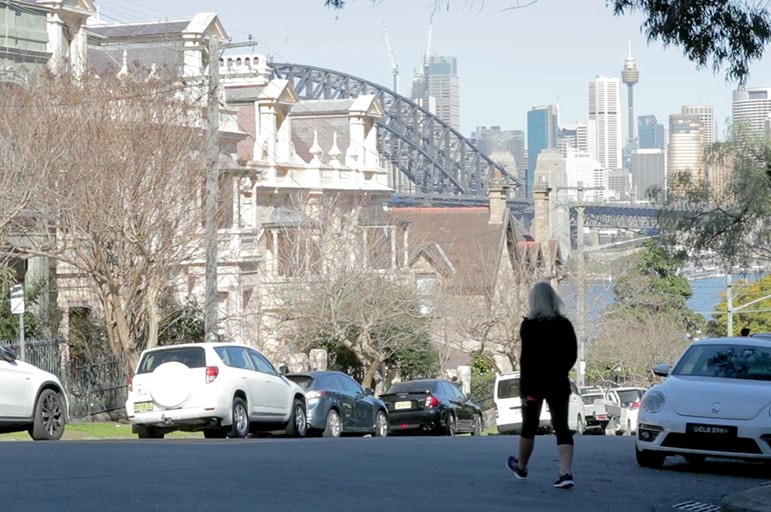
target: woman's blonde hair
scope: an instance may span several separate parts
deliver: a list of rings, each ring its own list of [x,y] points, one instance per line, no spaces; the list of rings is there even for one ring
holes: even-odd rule
[[[563,302],[556,292],[548,282],[540,281],[533,286],[529,293],[529,311],[527,318],[531,319],[542,318],[551,318],[563,316],[562,309],[564,305]]]

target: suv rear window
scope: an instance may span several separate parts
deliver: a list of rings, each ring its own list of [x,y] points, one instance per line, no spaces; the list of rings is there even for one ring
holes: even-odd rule
[[[520,378],[507,378],[499,381],[497,387],[497,391],[496,395],[498,399],[519,398],[520,396]]]
[[[308,390],[314,381],[312,377],[305,375],[286,375],[286,378],[294,382],[301,388],[304,390]]]
[[[158,350],[146,353],[141,362],[137,373],[149,373],[155,370],[159,366],[168,362],[180,362],[191,368],[201,368],[206,366],[205,350],[201,347],[184,347],[174,348],[172,347],[167,349]]]
[[[387,394],[398,393],[420,393],[428,391],[433,393],[436,392],[437,382],[435,381],[413,381],[409,382],[400,382],[392,385]]]

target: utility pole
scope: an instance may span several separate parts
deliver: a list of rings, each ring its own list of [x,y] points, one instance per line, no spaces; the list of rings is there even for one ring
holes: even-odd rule
[[[206,286],[204,308],[204,320],[205,342],[217,341],[218,311],[217,271],[218,249],[218,229],[217,216],[219,192],[220,168],[219,158],[220,154],[219,145],[220,78],[219,73],[220,54],[223,49],[246,47],[254,47],[256,43],[252,41],[237,43],[231,43],[221,46],[220,41],[216,36],[210,36],[207,41],[209,61],[207,87],[207,155],[209,162],[206,183],[205,204],[206,244]]]
[[[577,213],[576,245],[578,257],[577,262],[578,285],[577,294],[578,354],[577,387],[585,387],[585,371],[586,367],[585,360],[585,319],[586,315],[585,298],[585,272],[583,231],[584,229],[584,207],[579,205],[576,209]]]
[[[732,283],[732,275],[730,271],[726,275],[726,288],[727,286],[726,295],[727,317],[727,336],[733,336],[733,314],[734,310],[733,306]]]
[[[218,308],[217,286],[218,280],[217,274],[218,242],[217,207],[219,192],[220,169],[219,162],[219,79],[220,41],[216,36],[211,36],[208,40],[208,54],[209,58],[207,88],[207,154],[209,162],[206,183],[205,208],[206,240],[206,287],[204,307],[204,320],[205,342],[217,341]]]

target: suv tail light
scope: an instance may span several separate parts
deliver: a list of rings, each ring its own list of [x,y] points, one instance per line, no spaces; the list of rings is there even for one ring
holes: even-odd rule
[[[131,375],[128,380],[128,391],[131,392],[133,391],[133,375]]]
[[[430,395],[426,397],[425,403],[425,407],[430,408],[437,407],[440,403],[440,401],[434,395]]]
[[[206,368],[206,383],[208,384],[213,382],[217,377],[219,373],[219,370],[217,366],[209,366],[207,367]]]
[[[498,418],[498,407],[497,403],[494,403],[494,407],[495,417]]]
[[[631,404],[631,409],[639,409],[640,405],[640,401],[638,399]]]

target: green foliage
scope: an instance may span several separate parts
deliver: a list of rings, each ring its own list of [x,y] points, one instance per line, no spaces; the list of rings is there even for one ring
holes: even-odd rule
[[[771,297],[749,306],[744,310],[734,313],[733,318],[733,334],[737,336],[742,328],[748,327],[752,333],[761,332],[771,332]],[[732,289],[734,307],[740,306],[761,298],[771,295],[771,275],[767,275],[761,279],[753,281],[738,281],[733,284]],[[727,313],[726,293],[722,292],[723,301],[715,309],[724,313],[714,315],[713,334],[719,336],[727,335]]]
[[[198,303],[191,301],[180,303],[174,299],[171,293],[166,293],[160,304],[161,318],[158,336],[158,344],[162,346],[183,343],[194,343],[203,342],[205,338],[204,319],[204,310]]]
[[[742,82],[749,76],[751,62],[760,59],[771,36],[771,17],[764,4],[753,5],[741,0],[606,0],[612,5],[615,15],[622,15],[638,9],[646,18],[642,28],[649,42],[659,40],[666,46],[673,45],[681,48],[686,57],[700,67],[711,66],[716,73],[725,64],[727,79]]]
[[[735,131],[733,141],[716,145],[706,155],[708,164],[717,169],[722,169],[731,177],[724,186],[711,187],[707,184],[685,182],[677,184],[677,194],[672,194],[659,219],[669,244],[690,248],[691,255],[708,254],[718,254],[728,267],[752,264],[756,259],[771,261],[771,199],[771,141],[753,139],[743,134],[740,126]]]
[[[484,409],[490,409],[493,405],[493,397],[496,373],[495,366],[491,360],[479,352],[472,353],[471,372],[470,399]]]
[[[751,63],[761,58],[771,37],[771,17],[764,2],[754,5],[742,0],[605,0],[617,16],[640,10],[645,18],[642,28],[649,42],[660,41],[666,46],[675,46],[681,48],[686,57],[700,67],[711,66],[716,73],[725,65],[727,79],[744,83],[749,76]],[[324,6],[340,10],[347,4],[347,0],[324,0]],[[453,0],[435,0],[433,8],[449,7]],[[534,5],[538,0],[522,5],[514,0],[510,0],[510,9]]]
[[[433,378],[438,374],[440,367],[439,355],[437,351],[430,343],[426,332],[416,332],[414,336],[408,341],[399,345],[394,354],[386,363],[389,367],[398,369],[400,373],[402,380],[409,380],[425,378]]]
[[[11,268],[4,266],[0,266],[0,339],[9,340],[19,338],[19,316],[11,313],[10,294],[10,288],[16,282]],[[25,302],[24,325],[25,337],[29,338],[41,336],[44,328],[39,319],[33,312],[43,290],[43,286],[38,283],[25,283]]]

